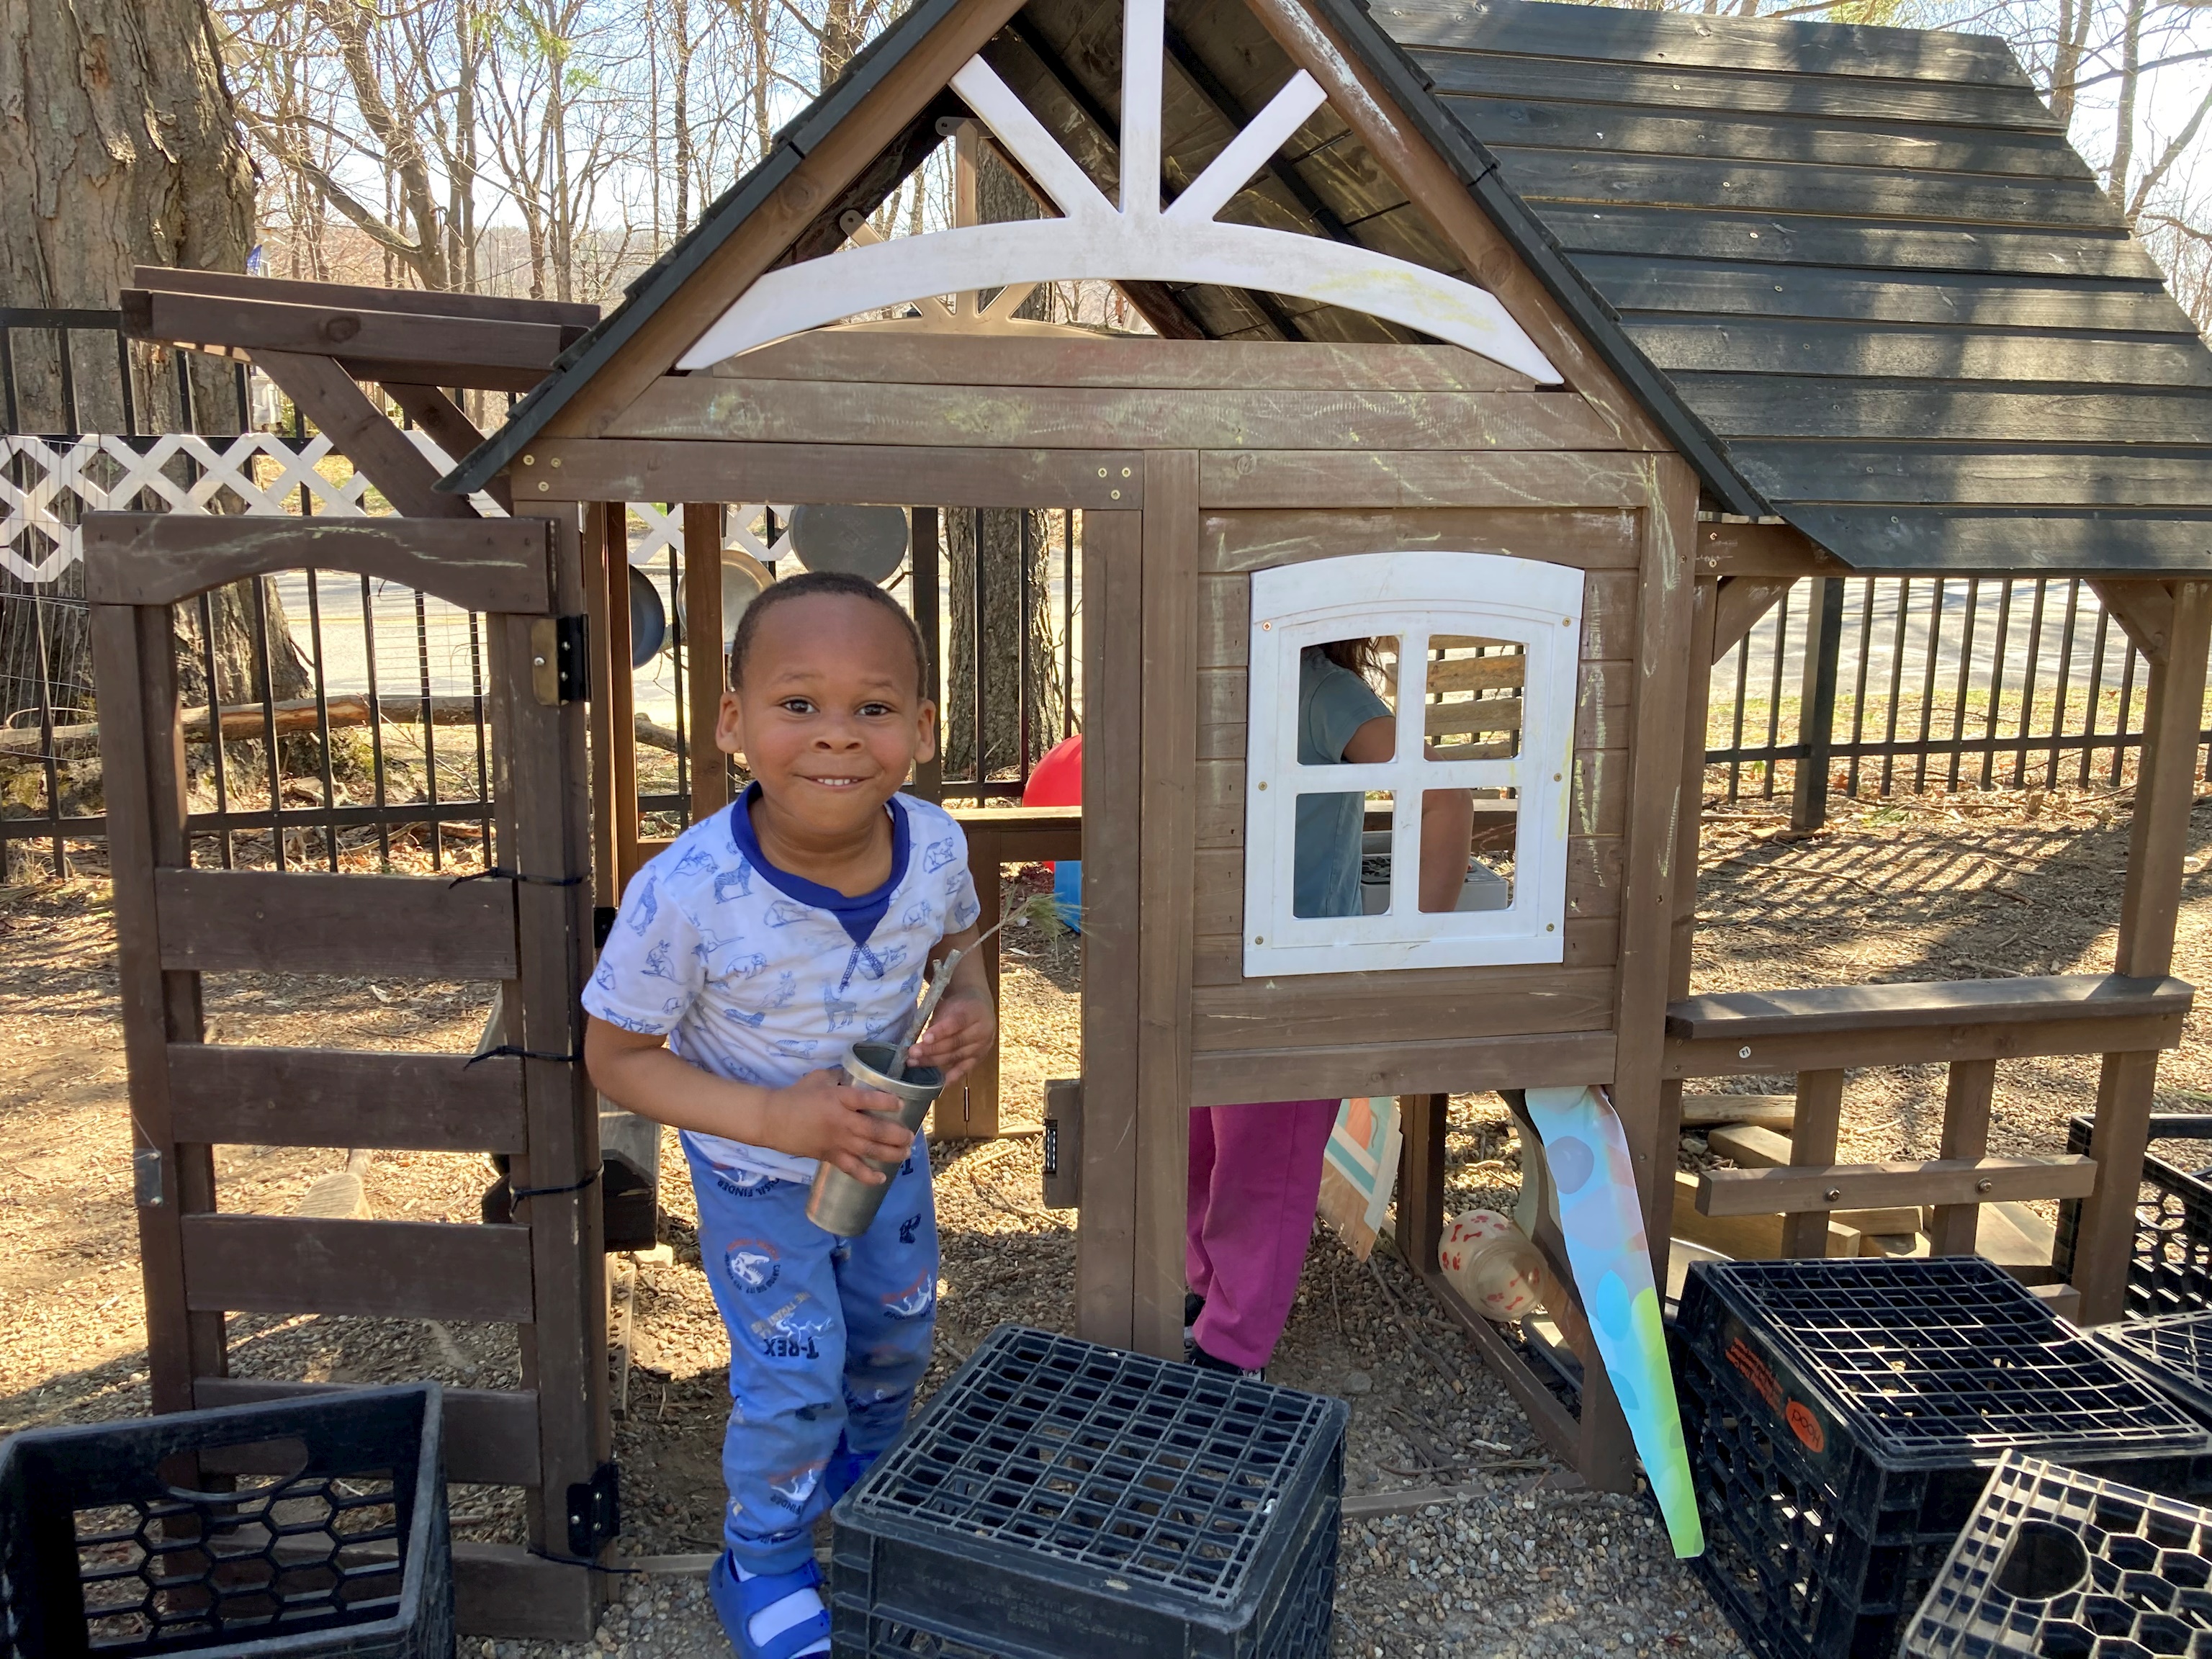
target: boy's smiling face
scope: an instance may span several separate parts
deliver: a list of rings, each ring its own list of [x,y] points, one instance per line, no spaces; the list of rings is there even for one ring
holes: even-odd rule
[[[913,641],[896,617],[867,599],[821,592],[781,602],[763,617],[744,661],[741,682],[722,699],[715,740],[724,752],[743,755],[768,805],[794,829],[830,839],[866,830],[920,763],[935,753],[936,709],[921,692]]]

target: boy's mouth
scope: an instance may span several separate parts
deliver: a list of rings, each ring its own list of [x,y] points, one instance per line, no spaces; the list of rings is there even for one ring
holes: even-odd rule
[[[856,776],[807,776],[804,781],[828,788],[839,789],[856,787],[865,781]]]

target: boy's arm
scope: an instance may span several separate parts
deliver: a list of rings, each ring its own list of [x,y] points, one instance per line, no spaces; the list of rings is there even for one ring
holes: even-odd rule
[[[774,1090],[717,1078],[671,1053],[661,1035],[635,1032],[593,1016],[588,1019],[585,1050],[587,1070],[599,1090],[627,1110],[665,1124],[830,1163],[865,1182],[878,1185],[886,1178],[861,1161],[866,1158],[892,1164],[904,1158],[914,1137],[885,1114],[896,1104],[877,1092],[844,1085],[838,1071],[813,1072],[787,1088]]]
[[[973,948],[980,939],[978,926],[974,925],[942,939],[932,957],[939,961],[953,949],[965,952],[954,968],[952,984],[935,1012],[928,1029],[911,1046],[908,1055],[910,1063],[938,1066],[945,1072],[947,1086],[970,1073],[997,1038],[995,1012],[981,955]]]

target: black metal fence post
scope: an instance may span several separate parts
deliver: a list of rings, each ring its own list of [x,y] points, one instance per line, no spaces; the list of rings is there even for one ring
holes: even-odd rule
[[[1814,604],[1810,606],[1801,684],[1799,750],[1791,811],[1792,828],[1815,830],[1825,824],[1830,782],[1829,774],[1838,673],[1844,595],[1840,578],[1818,579]]]

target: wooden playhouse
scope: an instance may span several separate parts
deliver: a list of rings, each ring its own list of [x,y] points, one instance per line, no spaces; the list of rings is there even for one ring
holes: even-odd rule
[[[1408,1110],[1399,1227],[1411,1260],[1429,1263],[1442,1218],[1443,1100],[1467,1091],[1601,1083],[1626,1130],[1651,1240],[1668,1238],[1684,1079],[1795,1074],[1793,1165],[1710,1177],[1696,1200],[1714,1214],[1783,1214],[1792,1253],[1819,1254],[1832,1209],[1929,1204],[1940,1249],[1971,1249],[1981,1202],[2086,1195],[2073,1277],[2087,1318],[2119,1313],[2158,1051],[2178,1042],[2191,990],[2167,978],[2212,629],[2212,359],[2002,45],[1975,37],[1547,5],[920,0],[440,484],[446,502],[487,489],[554,525],[548,642],[589,613],[593,771],[596,902],[645,854],[625,767],[623,502],[683,502],[705,538],[728,501],[1073,509],[1082,514],[1085,806],[1079,822],[976,813],[978,867],[1081,851],[1086,906],[1080,1138],[1078,1327],[1089,1338],[1179,1352],[1188,1109],[1254,1099],[1395,1093]],[[2152,664],[2148,717],[2112,975],[1687,997],[1709,669],[1797,579],[1866,573],[2086,574]],[[1302,644],[1360,635],[1395,641],[1399,759],[1316,779],[1297,767],[1280,716]],[[1290,913],[1288,817],[1300,792],[1364,790],[1397,877],[1378,915],[1328,921]],[[1031,187],[1047,216],[874,243],[860,222],[954,131],[988,144]],[[1079,276],[1115,282],[1157,337],[1068,338],[1063,330],[837,328],[933,297]],[[1984,1156],[1996,1063],[2059,1053],[2102,1054],[2095,1158]],[[1846,1066],[1948,1063],[1944,1157],[1924,1165],[1834,1164]],[[1516,1353],[1437,1284],[1543,1434],[1596,1486],[1629,1482],[1630,1441],[1601,1375],[1571,1418]],[[1490,908],[1428,915],[1412,904],[1413,806],[1432,787],[1478,791],[1476,855],[1505,880]],[[515,1063],[553,1088],[570,1038],[556,1021]],[[306,329],[372,312],[371,299],[298,296]],[[256,352],[261,318],[185,335]],[[727,804],[721,770],[694,769],[694,816]],[[690,692],[702,710],[718,690],[708,653]],[[719,605],[708,568],[690,596],[702,621]]]

